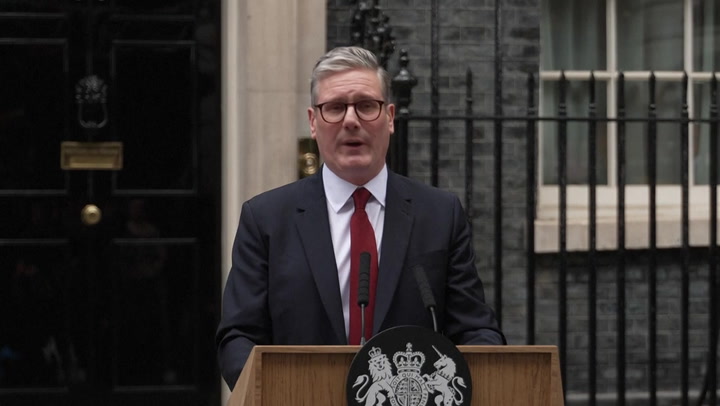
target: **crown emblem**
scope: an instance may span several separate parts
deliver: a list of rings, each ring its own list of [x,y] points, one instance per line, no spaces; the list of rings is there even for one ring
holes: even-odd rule
[[[382,353],[380,349],[376,347],[372,347],[370,351],[368,353],[372,359],[382,355]]]
[[[415,373],[419,374],[422,366],[425,361],[425,355],[421,352],[416,351],[412,352],[412,343],[407,343],[405,352],[400,351],[395,353],[393,357],[393,361],[397,368],[399,374],[406,372]]]
[[[386,364],[390,365],[389,364],[387,356],[382,353],[381,349],[376,347],[372,347],[368,354],[370,355],[370,359],[368,360],[368,364],[378,369],[382,369]]]

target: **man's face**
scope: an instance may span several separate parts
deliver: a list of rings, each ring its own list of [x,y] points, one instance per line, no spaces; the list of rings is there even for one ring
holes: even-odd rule
[[[359,118],[353,106],[348,106],[344,119],[337,123],[327,123],[322,117],[319,109],[310,107],[308,113],[312,137],[317,141],[321,156],[325,164],[337,175],[343,179],[356,185],[363,185],[379,173],[384,165],[389,144],[389,139],[394,130],[394,104],[383,105],[379,118],[373,121],[364,121]],[[332,102],[354,103],[361,100],[383,100],[380,80],[376,72],[366,69],[355,69],[332,74],[317,82],[317,105]]]

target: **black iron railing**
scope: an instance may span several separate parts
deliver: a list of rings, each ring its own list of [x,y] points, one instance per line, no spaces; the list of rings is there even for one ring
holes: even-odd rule
[[[492,300],[500,322],[513,344],[556,344],[559,348],[566,403],[595,405],[603,400],[619,406],[641,398],[641,404],[717,404],[718,286],[717,257],[718,111],[717,76],[706,82],[711,98],[708,117],[689,117],[687,74],[682,80],[682,93],[673,117],[659,116],[657,102],[656,76],[649,74],[646,114],[629,116],[626,78],[621,72],[616,80],[615,114],[600,114],[597,79],[592,73],[587,80],[587,110],[578,115],[568,102],[570,81],[562,73],[555,85],[554,115],[538,115],[536,73],[527,74],[525,106],[511,106],[504,98],[505,75],[502,20],[503,2],[495,3],[494,91],[491,113],[477,113],[474,106],[473,73],[467,70],[464,114],[452,115],[440,113],[439,0],[431,0],[429,98],[429,114],[412,113],[410,108],[417,79],[410,73],[408,53],[400,50],[399,71],[393,81],[393,96],[397,109],[395,128],[388,156],[388,165],[398,173],[414,176],[418,158],[408,156],[409,151],[426,150],[428,162],[420,165],[430,184],[437,186],[458,174],[441,172],[441,162],[461,160],[464,189],[462,198],[472,227],[491,234],[491,247],[478,242],[479,235],[474,234],[477,253],[493,258],[479,266],[482,275],[491,267]],[[659,132],[659,125],[675,127],[674,135],[680,138],[678,192],[680,196],[679,243],[672,249],[659,246],[658,163],[665,164],[658,155],[659,136],[668,137],[668,131]],[[708,221],[709,239],[706,247],[690,246],[690,189],[704,186],[690,185],[690,127],[702,128],[709,136],[708,200],[710,208]],[[554,187],[557,191],[557,252],[537,253],[534,242],[547,238],[535,229],[541,179],[539,175],[540,157],[539,129],[557,139]],[[636,182],[628,177],[629,164],[637,160],[629,154],[628,142],[640,136],[645,139],[647,202],[647,245],[639,250],[629,239],[629,228],[638,226],[628,222],[628,189]],[[358,1],[351,34],[353,43],[377,50],[385,67],[396,41],[376,0]],[[568,191],[570,183],[568,161],[587,160],[587,248],[569,247]],[[613,235],[617,240],[616,248],[599,247],[598,206],[602,202],[597,190],[608,182],[616,193]],[[614,126],[614,153],[615,161],[602,185],[598,178],[598,155],[601,124]],[[524,223],[524,270],[517,271],[517,258],[507,256],[506,237],[517,223]],[[586,139],[587,156],[568,156],[569,133]],[[552,288],[558,313],[550,315],[539,303],[547,300],[548,291],[540,287],[550,279],[556,281]],[[448,157],[440,153],[449,138],[454,142],[463,137],[464,155]],[[502,294],[520,279],[526,284],[523,298]],[[587,312],[579,317],[575,297],[568,296],[579,289],[586,293],[582,300]],[[522,200],[523,215],[506,208],[507,199]],[[661,292],[670,284],[678,289],[677,299],[670,300]],[[524,318],[524,331],[515,331],[504,322]],[[691,308],[691,285],[699,287],[700,303]],[[585,342],[568,339],[580,323]],[[479,190],[492,190],[492,199],[478,199]],[[640,284],[648,296],[639,298],[632,295]],[[508,174],[524,174],[524,179],[508,182]],[[638,323],[635,309],[643,308],[643,323]],[[477,167],[478,161],[492,159],[492,166]],[[524,148],[524,155],[515,153],[519,140]],[[479,138],[493,148],[478,148]],[[638,350],[637,335],[647,344]],[[698,345],[697,331],[707,339]],[[691,346],[690,329],[697,334]],[[638,369],[648,373],[637,379]],[[524,301],[520,312],[517,301]],[[514,160],[503,159],[508,153]]]
[[[647,129],[648,229],[648,248],[641,253],[647,260],[647,283],[648,347],[647,366],[648,370],[647,395],[649,404],[658,404],[658,361],[657,286],[658,258],[662,250],[658,248],[657,177],[658,123],[670,123],[677,126],[677,133],[681,140],[681,214],[681,240],[679,248],[680,306],[678,310],[680,344],[678,368],[680,372],[679,402],[684,405],[690,405],[690,378],[689,341],[691,257],[695,249],[690,247],[689,188],[689,125],[707,126],[710,138],[710,185],[717,185],[718,171],[717,159],[718,115],[717,80],[714,76],[708,84],[712,95],[709,117],[690,118],[688,112],[687,75],[683,81],[683,94],[676,118],[658,118],[656,111],[656,80],[654,74],[649,77],[649,103],[646,117],[626,117],[625,79],[620,73],[617,85],[617,117],[604,117],[597,115],[596,82],[592,74],[589,81],[587,114],[583,116],[568,116],[567,100],[568,80],[563,76],[557,81],[558,95],[557,116],[538,117],[535,99],[536,80],[533,74],[528,75],[526,116],[480,115],[473,111],[473,75],[468,70],[466,84],[466,114],[453,116],[436,114],[418,115],[409,113],[408,105],[399,106],[390,165],[400,173],[408,173],[408,139],[412,137],[413,123],[421,122],[430,123],[432,183],[438,184],[439,144],[442,138],[438,128],[442,122],[464,122],[465,146],[465,204],[471,222],[488,221],[475,215],[474,191],[475,155],[473,149],[476,123],[493,125],[494,193],[493,223],[494,235],[494,304],[501,322],[504,314],[502,254],[503,250],[503,197],[502,158],[504,130],[510,123],[524,123],[526,134],[526,188],[526,263],[527,299],[526,344],[536,344],[537,317],[535,286],[537,254],[534,247],[538,180],[538,124],[542,122],[556,122],[557,150],[558,227],[559,245],[554,257],[558,276],[558,338],[564,382],[571,388],[574,377],[565,375],[568,344],[568,265],[571,257],[584,256],[588,275],[587,288],[588,313],[587,376],[587,393],[589,404],[596,404],[598,356],[597,329],[598,250],[597,245],[597,123],[614,122],[617,127],[616,160],[617,218],[617,247],[614,251],[617,312],[615,330],[616,405],[626,404],[627,322],[627,259],[637,260],[639,251],[626,249],[627,228],[626,215],[627,162],[626,149],[627,123],[643,123]],[[568,220],[567,214],[568,178],[567,158],[568,123],[584,123],[587,129],[588,211],[588,249],[580,254],[569,251],[567,238]],[[716,357],[717,329],[717,210],[713,209],[709,217],[710,242],[707,255],[709,308],[707,373],[704,386],[697,396],[708,396],[709,404],[716,404]],[[717,208],[717,188],[709,187],[710,207]]]

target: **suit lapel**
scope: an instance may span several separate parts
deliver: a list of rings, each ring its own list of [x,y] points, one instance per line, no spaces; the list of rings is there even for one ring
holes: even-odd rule
[[[326,204],[320,172],[308,180],[299,201],[296,216],[296,223],[309,265],[313,275],[322,302],[331,322],[332,328],[338,339],[338,343],[347,343],[337,269],[332,242]],[[324,328],[321,326],[307,326],[311,328]]]
[[[406,189],[402,178],[392,172],[388,172],[388,178],[384,227],[381,250],[373,327],[373,334],[377,333],[389,310],[402,270],[412,227],[413,218],[411,210],[411,199]]]

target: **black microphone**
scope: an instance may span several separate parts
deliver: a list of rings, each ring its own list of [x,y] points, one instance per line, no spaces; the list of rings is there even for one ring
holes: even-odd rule
[[[413,269],[423,303],[426,308],[431,314],[433,324],[433,328],[436,333],[438,332],[437,323],[435,312],[436,304],[435,299],[423,267],[420,265],[416,265]]]
[[[369,252],[361,252],[359,259],[359,277],[357,302],[361,309],[361,338],[360,345],[364,345],[366,340],[365,335],[365,309],[369,302],[370,266],[371,256]]]

